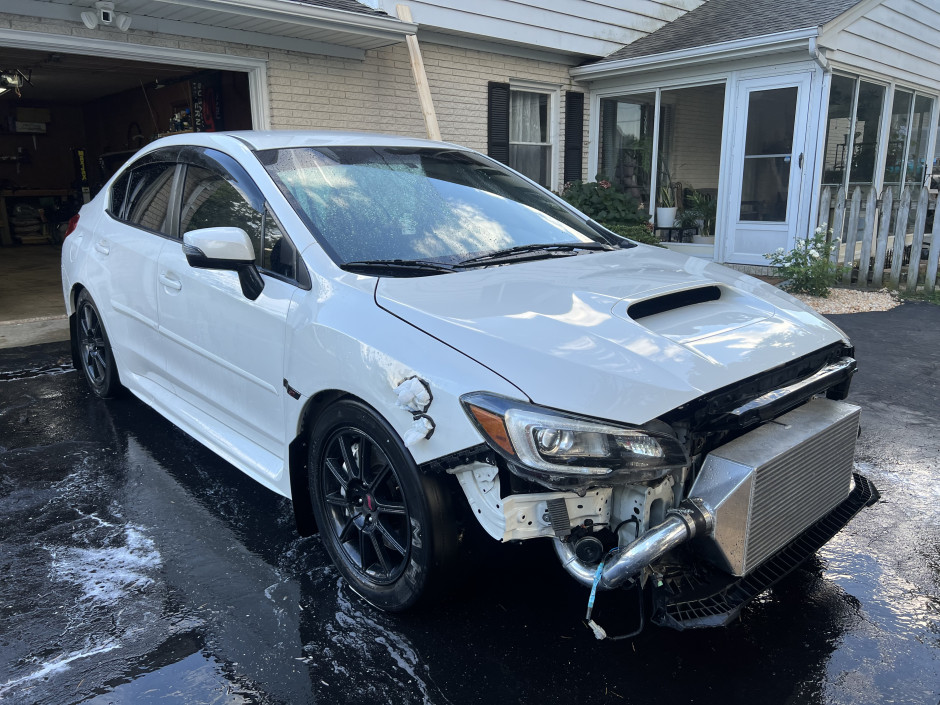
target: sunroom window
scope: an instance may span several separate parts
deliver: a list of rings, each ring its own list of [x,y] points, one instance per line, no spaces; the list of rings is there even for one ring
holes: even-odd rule
[[[870,189],[876,184],[876,166],[880,144],[880,132],[885,92],[885,86],[852,77],[833,75],[828,110],[827,132],[822,181],[823,186],[845,187],[849,198],[857,185],[862,188],[863,205]]]

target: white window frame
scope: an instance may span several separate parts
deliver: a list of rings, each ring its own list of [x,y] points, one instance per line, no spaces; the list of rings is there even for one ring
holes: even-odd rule
[[[725,145],[729,131],[726,124],[726,119],[729,109],[729,92],[730,78],[725,74],[717,74],[692,80],[681,78],[636,84],[629,87],[618,85],[591,92],[590,108],[588,169],[590,175],[598,174],[600,159],[600,119],[602,99],[625,97],[644,94],[654,94],[654,118],[652,140],[655,147],[653,151],[654,165],[659,163],[659,140],[661,116],[661,97],[663,91],[671,91],[708,86],[722,85],[725,90],[725,99],[722,116],[722,163],[719,170],[719,185],[724,180]],[[647,206],[651,214],[655,212],[656,202],[658,198],[658,168],[651,168],[650,202]],[[724,210],[719,199],[718,211]]]
[[[884,172],[886,166],[888,145],[887,140],[894,100],[895,92],[901,90],[912,94],[911,106],[908,113],[909,121],[912,115],[915,102],[918,95],[932,99],[931,123],[936,125],[940,119],[940,94],[912,85],[896,82],[877,75],[841,66],[831,72],[833,76],[837,75],[854,80],[856,84],[856,94],[853,98],[852,137],[851,141],[854,146],[854,133],[857,108],[857,88],[860,80],[886,87],[883,104],[881,123],[879,127],[879,149],[876,160],[874,187],[878,193],[882,193],[885,185]],[[938,146],[936,130],[928,133],[927,156],[928,164],[932,164]],[[910,131],[905,139],[903,155],[905,174],[911,136]],[[830,86],[826,91],[824,98],[826,107],[828,107]],[[902,180],[901,189],[906,183],[906,177]]]
[[[851,177],[851,156],[854,152],[859,91],[861,81],[880,86],[885,89],[882,103],[880,123],[878,129],[879,142],[875,160],[872,186],[880,194],[883,188],[884,169],[887,152],[887,144],[882,144],[885,140],[887,127],[890,121],[890,113],[893,100],[893,84],[879,79],[874,79],[863,74],[853,73],[843,70],[835,70],[831,73],[833,78],[837,76],[854,80],[849,138],[846,155],[847,165],[841,186],[845,187],[847,196],[850,196],[849,186]],[[831,79],[826,89],[824,113],[821,112],[820,129],[822,133],[822,150],[825,152],[828,135],[827,129],[828,109],[831,92]],[[820,174],[820,189],[822,182],[822,174]],[[826,159],[823,153],[822,160]]]
[[[551,167],[549,179],[549,188],[555,191],[559,190],[560,158],[561,153],[559,136],[560,114],[560,97],[561,87],[556,84],[551,84],[515,79],[509,79],[510,92],[517,91],[547,95],[549,97],[547,114],[548,126],[548,142],[530,143],[513,142],[510,138],[509,145],[520,144],[547,146],[551,147],[550,160]],[[510,113],[508,117],[511,125],[511,97],[510,100]]]

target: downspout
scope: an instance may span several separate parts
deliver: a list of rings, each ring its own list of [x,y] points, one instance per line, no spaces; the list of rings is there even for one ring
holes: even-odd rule
[[[808,50],[810,56],[820,67],[824,71],[828,72],[830,70],[828,61],[824,53],[825,49],[818,46],[817,37],[809,37]]]
[[[823,71],[822,82],[823,82],[818,109],[815,113],[817,117],[817,123],[816,128],[818,132],[815,142],[814,156],[811,173],[812,189],[812,194],[808,211],[807,235],[813,232],[820,219],[819,209],[821,200],[821,165],[818,163],[825,148],[825,138],[826,132],[821,125],[822,116],[826,114],[829,89],[832,73],[830,64],[825,55],[825,48],[821,48],[818,43],[818,36],[808,38],[808,52],[811,58]],[[819,176],[820,181],[816,181]]]

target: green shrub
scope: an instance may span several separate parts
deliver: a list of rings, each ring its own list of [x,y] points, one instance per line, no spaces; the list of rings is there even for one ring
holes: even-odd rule
[[[647,222],[640,225],[620,225],[609,223],[602,223],[605,227],[620,236],[639,242],[646,244],[664,247],[659,238],[654,232],[652,226]]]
[[[765,255],[773,265],[779,267],[779,276],[785,279],[781,287],[792,293],[802,293],[824,297],[829,295],[831,286],[836,282],[841,272],[841,267],[830,260],[830,254],[839,243],[826,241],[831,238],[832,232],[823,224],[817,228],[813,234],[804,239],[796,240],[794,249],[788,252],[781,248],[772,253]]]
[[[565,184],[561,196],[573,206],[598,222],[619,225],[640,225],[648,220],[648,214],[639,207],[639,202],[607,181],[602,180],[593,182],[574,181]]]

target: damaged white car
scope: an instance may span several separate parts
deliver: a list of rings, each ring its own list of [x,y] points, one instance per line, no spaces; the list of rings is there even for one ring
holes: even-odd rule
[[[494,541],[552,541],[563,569],[591,591],[636,589],[650,621],[677,628],[724,624],[744,605],[820,547],[878,494],[852,467],[860,409],[844,402],[856,366],[850,343],[840,331],[787,294],[730,269],[619,238],[543,189],[486,157],[456,145],[365,134],[248,132],[183,135],[160,140],[141,150],[73,220],[63,251],[62,277],[76,363],[95,394],[107,398],[124,388],[263,485],[293,499],[300,529],[315,527],[342,576],[369,602],[387,610],[404,610],[445,580],[467,521],[477,521]]]

